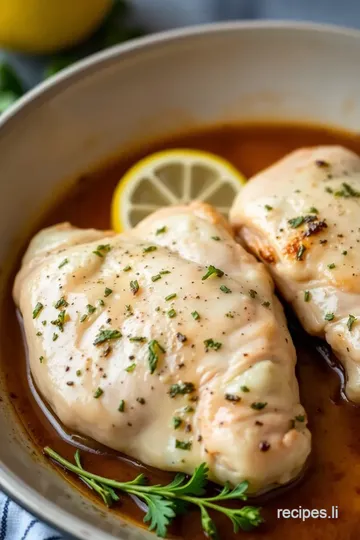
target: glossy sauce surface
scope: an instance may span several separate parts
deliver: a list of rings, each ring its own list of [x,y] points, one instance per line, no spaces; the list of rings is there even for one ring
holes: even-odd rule
[[[313,436],[313,450],[307,469],[297,483],[259,500],[267,523],[253,533],[239,533],[238,538],[279,540],[283,538],[357,540],[360,536],[360,410],[341,398],[340,377],[335,362],[322,345],[304,334],[289,315],[298,356],[297,372],[300,386],[301,399],[309,418],[309,427]],[[320,144],[341,144],[360,153],[360,136],[352,136],[319,128],[299,126],[257,125],[232,127],[218,127],[202,133],[192,133],[144,147],[137,153],[122,158],[95,172],[82,175],[74,188],[47,215],[42,226],[68,220],[78,227],[110,228],[110,204],[113,191],[119,179],[130,166],[146,154],[166,148],[181,147],[201,149],[217,153],[228,159],[248,177],[277,160],[290,151],[299,147]],[[45,406],[40,408],[30,387],[26,366],[26,354],[19,323],[11,297],[12,282],[8,284],[8,294],[2,309],[6,311],[6,325],[0,328],[1,358],[8,359],[1,368],[6,374],[9,394],[21,421],[31,438],[40,449],[47,444],[66,457],[72,460],[75,445],[87,448],[83,453],[83,465],[93,472],[123,480],[129,480],[143,470],[153,482],[166,482],[171,476],[160,471],[150,470],[76,435],[62,431]],[[338,519],[277,519],[277,510],[294,508],[325,509],[330,513],[332,506],[338,506]],[[203,538],[198,512],[190,512],[187,516],[177,521],[172,531],[175,536],[196,540]],[[124,497],[122,507],[115,510],[135,521],[142,522],[143,512],[131,500]],[[231,540],[235,538],[228,521],[214,516],[223,540]]]

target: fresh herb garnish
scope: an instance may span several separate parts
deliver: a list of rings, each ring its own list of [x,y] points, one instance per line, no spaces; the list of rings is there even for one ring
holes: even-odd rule
[[[66,258],[59,264],[58,269],[60,269],[65,266],[65,265],[69,263],[69,262],[68,258]]]
[[[218,350],[222,347],[222,343],[214,341],[212,338],[211,338],[204,340],[205,349],[206,353],[209,349],[213,349],[216,351]]]
[[[149,342],[148,349],[149,352],[148,361],[150,372],[152,375],[156,369],[158,362],[160,353],[165,353],[165,349],[159,344],[157,340],[152,340]]]
[[[297,252],[296,257],[297,260],[302,261],[303,259],[303,255],[306,250],[306,247],[302,244],[300,244],[300,245]]]
[[[175,384],[171,385],[169,392],[171,398],[173,398],[177,396],[178,395],[183,395],[192,393],[195,391],[195,387],[193,383],[189,382],[182,382]]]
[[[143,253],[147,253],[152,252],[156,250],[157,250],[157,246],[151,245],[153,246],[149,246],[143,249]]]
[[[177,296],[177,294],[175,293],[173,293],[165,297],[165,301],[170,301],[176,298]]]
[[[304,217],[302,216],[298,216],[298,217],[288,220],[288,222],[291,228],[297,228],[304,223]]]
[[[32,316],[33,319],[37,318],[43,309],[44,307],[42,303],[38,302],[35,307],[33,311]]]
[[[221,291],[227,294],[231,293],[232,292],[231,289],[230,289],[226,286],[225,285],[221,285],[220,288]]]
[[[125,410],[125,401],[123,400],[121,400],[119,405],[118,410],[120,412],[124,412]]]
[[[350,198],[354,197],[356,198],[360,197],[360,192],[356,190],[350,185],[344,182],[343,184],[342,182],[342,189],[335,192],[334,195],[337,197]]]
[[[349,331],[351,331],[354,324],[357,320],[357,318],[355,316],[351,315],[349,315],[347,323],[347,328],[348,326]]]
[[[178,429],[181,425],[183,421],[182,420],[180,417],[173,417],[173,425],[174,429]]]
[[[268,212],[269,211],[273,210],[273,207],[267,204],[266,203],[265,208]]]
[[[309,302],[311,298],[311,294],[310,291],[306,290],[305,292],[304,290],[304,300],[305,302]]]
[[[134,314],[133,309],[131,305],[126,305],[125,308],[125,316],[128,317],[132,316]]]
[[[133,372],[136,366],[136,363],[133,363],[124,370],[129,373]]]
[[[219,241],[222,239],[218,236],[212,236],[211,238],[215,241]]]
[[[331,321],[333,320],[335,316],[334,313],[326,313],[324,319],[327,321]]]
[[[317,214],[319,213],[316,207],[310,207],[309,212],[311,214]]]
[[[107,297],[112,294],[113,290],[107,287],[106,286],[104,293],[104,297]]]
[[[167,232],[167,226],[164,226],[156,230],[156,234],[155,232],[156,236],[157,236],[166,232]]]
[[[43,363],[44,359],[44,356],[40,356],[39,359],[40,363]]]
[[[173,318],[176,317],[177,313],[175,310],[176,309],[172,309],[167,312],[169,318]]]
[[[52,321],[51,322],[52,325],[58,326],[58,327],[61,333],[62,332],[64,331],[64,326],[65,322],[66,312],[65,310],[61,310],[59,313],[58,318]]]
[[[94,343],[93,341],[93,345],[98,345],[110,340],[113,340],[121,338],[122,336],[121,332],[118,330],[107,329],[105,330],[100,330],[99,334],[96,337]]]
[[[192,444],[192,442],[190,441],[181,441],[176,439],[175,444],[175,448],[188,451],[191,450]]]
[[[89,304],[86,307],[88,311],[89,314],[91,314],[95,312],[96,310],[97,309],[93,306]]]
[[[235,394],[226,393],[225,395],[225,399],[227,400],[235,403],[241,401],[241,397],[240,397]]]
[[[198,312],[196,311],[192,312],[191,314],[195,321],[196,319],[196,321],[200,320],[200,316]]]
[[[62,307],[67,307],[69,305],[65,298],[63,297],[62,297],[55,303],[54,307],[57,309],[61,308]]]
[[[103,299],[99,299],[98,302],[101,307],[104,307],[105,305],[105,303]]]
[[[161,279],[161,275],[159,274],[155,275],[151,277],[152,282],[155,282]]]
[[[212,276],[221,277],[224,275],[224,272],[221,270],[212,265],[209,265],[206,273],[202,278],[202,280],[205,280]]]
[[[251,408],[255,410],[261,410],[266,407],[267,403],[268,402],[254,402],[251,404]]]
[[[130,337],[129,340],[131,342],[138,342],[143,343],[147,341],[147,338],[146,337],[142,337],[134,336],[135,337]]]
[[[93,253],[97,255],[99,257],[103,258],[105,254],[109,252],[111,249],[110,243],[105,245],[103,244],[97,246],[96,250],[93,251]]]
[[[246,501],[246,493],[248,489],[248,482],[245,481],[231,489],[230,485],[226,484],[221,492],[212,497],[204,496],[208,475],[208,466],[204,463],[196,468],[190,479],[183,474],[177,474],[172,482],[166,486],[156,485],[149,485],[145,476],[141,474],[132,481],[122,482],[95,475],[83,469],[80,464],[79,451],[75,456],[76,466],[65,459],[47,446],[43,452],[57,463],[67,470],[79,476],[92,489],[99,494],[108,506],[119,500],[116,490],[135,496],[146,504],[148,510],[143,520],[149,523],[149,529],[154,531],[160,537],[165,538],[169,527],[176,515],[184,511],[185,506],[196,505],[201,513],[201,522],[205,535],[214,540],[219,537],[214,523],[207,510],[216,511],[223,514],[232,521],[235,534],[241,529],[248,531],[260,525],[263,521],[259,508],[251,506],[245,506],[241,508],[228,508],[218,503],[234,500]]]
[[[126,272],[127,272],[133,269],[132,268],[130,265],[126,265],[128,266],[124,267],[123,271]]]
[[[304,422],[305,420],[305,416],[303,415],[297,415],[296,417],[295,415],[295,420],[299,422]]]
[[[168,270],[163,270],[159,272],[161,276],[162,275],[166,275],[172,273]]]
[[[330,269],[334,269],[336,265],[334,264],[336,263],[331,263],[326,266]]]
[[[250,389],[245,385],[241,386],[240,389],[241,391],[246,393],[250,392]]]
[[[131,281],[130,282],[130,290],[132,291],[133,295],[136,295],[139,290],[139,284],[137,280],[133,280]]]
[[[103,389],[99,387],[98,387],[94,393],[93,396],[96,400],[97,399],[103,395],[104,393]]]
[[[83,314],[80,318],[80,322],[82,323],[85,322],[88,316],[87,314]]]

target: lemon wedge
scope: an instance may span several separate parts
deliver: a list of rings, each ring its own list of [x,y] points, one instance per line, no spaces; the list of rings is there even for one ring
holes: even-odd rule
[[[128,170],[119,182],[115,190],[112,202],[112,226],[115,231],[119,232],[133,227],[140,221],[151,213],[162,207],[169,205],[187,204],[193,200],[197,200],[211,204],[222,214],[227,217],[229,209],[237,192],[246,181],[245,177],[228,161],[214,154],[197,150],[181,149],[174,149],[154,153],[141,160]]]

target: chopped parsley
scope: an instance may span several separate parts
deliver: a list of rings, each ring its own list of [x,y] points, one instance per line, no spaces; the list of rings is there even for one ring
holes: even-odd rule
[[[129,373],[133,372],[136,366],[136,363],[133,363],[124,370]]]
[[[133,269],[132,268],[130,265],[126,265],[128,266],[124,267],[123,271],[126,272],[127,272]]]
[[[156,236],[161,235],[159,234],[163,234],[168,231],[167,226],[164,226],[156,230]]]
[[[311,298],[311,294],[310,291],[306,290],[305,292],[304,290],[304,300],[305,302],[309,302]]]
[[[331,263],[326,266],[330,269],[334,269],[336,265],[334,264],[336,263]]]
[[[143,343],[147,341],[147,338],[146,337],[142,337],[134,336],[129,338],[130,342],[138,342]]]
[[[60,332],[63,332],[64,328],[66,313],[66,311],[65,310],[61,310],[59,313],[58,318],[52,321],[51,322],[52,325],[58,326]]]
[[[334,313],[326,313],[324,319],[327,321],[331,321],[333,320],[335,316]]]
[[[311,214],[317,214],[319,213],[316,207],[310,207],[309,212]]]
[[[351,315],[349,315],[347,323],[347,328],[348,326],[349,331],[351,331],[354,324],[357,320],[357,318],[355,316]]]
[[[32,316],[33,319],[37,318],[43,309],[44,307],[42,303],[38,302],[35,307],[33,311]]]
[[[59,264],[58,269],[60,269],[65,266],[65,265],[69,263],[69,262],[68,258],[66,258]]]
[[[300,245],[297,252],[296,257],[297,260],[301,261],[303,260],[303,256],[306,250],[306,247],[302,244],[300,244]]]
[[[195,321],[196,319],[196,321],[200,320],[200,316],[198,312],[197,311],[193,311],[191,314]]]
[[[57,309],[61,308],[62,307],[67,307],[69,305],[67,301],[66,301],[64,297],[62,297],[55,303],[54,307]]]
[[[161,275],[159,274],[155,275],[151,277],[152,282],[155,282],[161,279]]]
[[[184,395],[192,393],[195,391],[195,387],[193,383],[189,382],[182,382],[175,384],[171,385],[169,392],[170,397],[173,398],[177,396],[178,395]]]
[[[221,277],[224,275],[224,272],[221,270],[212,265],[209,265],[206,273],[202,278],[202,280],[205,280],[212,276]]]
[[[122,337],[120,330],[107,329],[105,330],[100,330],[99,334],[96,337],[94,343],[93,341],[93,345],[98,345],[108,341],[118,339]]]
[[[162,275],[166,275],[172,273],[168,270],[163,270],[159,272],[161,276]]]
[[[123,400],[121,400],[119,405],[118,410],[120,412],[124,412],[125,410],[125,401]]]
[[[303,415],[297,415],[296,417],[295,415],[295,420],[299,422],[304,422],[305,420],[305,416]]]
[[[40,363],[43,363],[44,359],[44,356],[40,356],[39,359]]]
[[[104,393],[103,389],[99,387],[98,387],[94,393],[93,396],[96,400],[97,399],[103,395]]]
[[[165,353],[165,349],[159,344],[157,340],[152,340],[149,342],[148,349],[149,352],[148,361],[150,372],[152,375],[155,371],[158,363],[160,353]]]
[[[241,391],[246,393],[250,392],[250,389],[245,385],[241,386],[240,389]]]
[[[269,211],[273,210],[273,207],[267,204],[266,203],[265,208],[268,212]]]
[[[215,349],[213,350],[217,351],[222,347],[222,343],[214,341],[212,338],[211,338],[204,340],[205,349],[206,353],[209,349]]]
[[[80,319],[80,321],[81,323],[85,322],[88,316],[87,314],[83,314]]]
[[[36,333],[36,337],[37,336],[39,337],[43,335],[41,331],[39,331]]]
[[[261,410],[265,408],[267,404],[267,402],[254,402],[251,404],[251,408],[255,410]]]
[[[182,419],[179,417],[175,416],[174,418],[173,416],[173,425],[174,429],[178,429],[181,425],[182,423]]]
[[[107,287],[106,286],[104,293],[104,297],[107,297],[112,294],[113,290]]]
[[[170,301],[176,298],[177,296],[177,294],[175,293],[173,293],[165,297],[165,301]]]
[[[101,307],[105,306],[105,303],[103,299],[99,299],[99,301],[98,302]]]
[[[89,304],[86,307],[88,311],[89,314],[91,314],[95,312],[96,310],[97,309],[93,306]]]
[[[93,253],[99,257],[103,258],[104,256],[104,254],[108,253],[111,249],[110,243],[105,245],[103,244],[97,246],[96,250],[93,251]]]
[[[167,314],[169,318],[173,318],[176,317],[177,313],[174,309],[172,309],[168,311]]]
[[[143,253],[147,253],[152,252],[156,250],[157,250],[157,246],[151,245],[153,246],[149,246],[143,249]]]
[[[139,284],[137,280],[133,280],[131,281],[130,282],[130,290],[132,291],[133,295],[136,295],[139,290]]]
[[[82,375],[82,371],[80,369],[76,371],[76,376],[80,377]]]
[[[125,308],[125,316],[128,317],[132,316],[134,314],[133,309],[131,305],[126,305]]]
[[[178,449],[189,451],[190,449],[191,451],[192,443],[191,441],[181,441],[176,439],[175,446]]]
[[[350,198],[354,197],[356,198],[360,197],[360,192],[356,190],[350,185],[344,182],[343,184],[342,182],[342,189],[335,192],[335,196],[338,197]]]
[[[299,216],[288,220],[288,222],[291,228],[297,228],[305,222],[303,221],[305,221],[303,216]]]
[[[53,333],[52,340],[53,341],[55,342],[58,338],[58,334],[57,333]]]
[[[212,236],[211,238],[215,241],[219,241],[222,239],[218,236]]]
[[[220,288],[221,291],[227,294],[231,293],[232,292],[231,289],[230,289],[226,286],[225,285],[221,285]]]

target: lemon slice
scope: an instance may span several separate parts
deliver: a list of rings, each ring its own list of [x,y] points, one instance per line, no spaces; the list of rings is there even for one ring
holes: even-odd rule
[[[214,205],[220,213],[226,216],[235,196],[246,181],[245,177],[230,163],[217,155],[201,151],[185,149],[175,149],[157,152],[142,159],[126,172],[119,182],[115,190],[112,202],[112,227],[118,232],[133,227],[146,216],[162,207],[170,205],[185,204],[195,200],[205,202]]]

